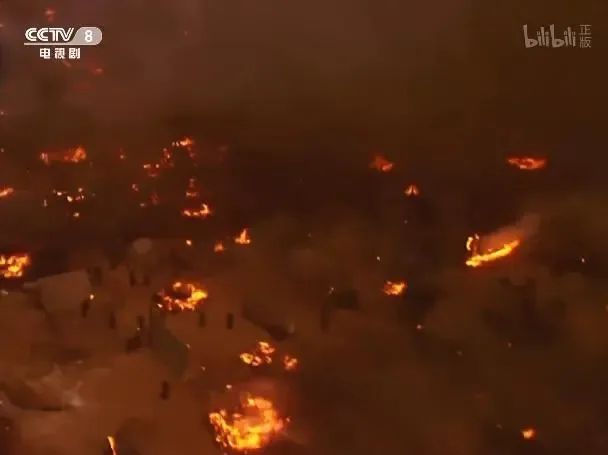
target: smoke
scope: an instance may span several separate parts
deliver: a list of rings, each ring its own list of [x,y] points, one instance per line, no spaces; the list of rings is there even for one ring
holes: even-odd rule
[[[536,234],[540,226],[540,215],[536,214],[525,214],[522,218],[512,225],[501,228],[493,233],[487,234],[482,236],[480,242],[481,252],[486,251],[502,247],[504,245],[515,240],[519,240],[520,242],[524,242]]]

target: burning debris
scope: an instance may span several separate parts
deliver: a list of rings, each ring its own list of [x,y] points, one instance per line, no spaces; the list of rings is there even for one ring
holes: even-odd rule
[[[376,170],[380,172],[387,172],[391,171],[394,167],[394,163],[390,161],[381,155],[375,155],[372,161],[369,166],[372,169]]]
[[[418,186],[414,184],[409,184],[404,191],[404,194],[409,197],[413,197],[418,196],[420,195],[420,191]]]
[[[234,238],[234,242],[237,244],[242,245],[249,245],[251,242],[247,228],[244,228],[237,237]]]
[[[11,195],[15,192],[14,188],[10,187],[6,187],[4,188],[0,188],[0,198],[5,198]]]
[[[407,283],[404,281],[393,282],[388,280],[384,285],[382,290],[385,295],[392,296],[400,296],[404,294],[407,289]]]
[[[270,445],[273,441],[287,426],[289,419],[281,418],[272,401],[261,397],[246,395],[241,398],[240,406],[235,411],[230,413],[224,409],[209,414],[209,420],[215,432],[217,442],[225,449],[229,449],[240,452],[245,452],[262,449]]]
[[[203,219],[209,217],[213,213],[208,204],[202,203],[199,208],[186,208],[181,212],[184,217],[191,218]]]
[[[466,249],[472,254],[466,261],[466,265],[470,267],[478,267],[486,263],[495,261],[511,254],[520,244],[520,240],[513,240],[497,248],[489,249],[480,252],[480,239],[479,235],[475,234],[468,238],[466,244]]]
[[[216,253],[221,253],[225,251],[225,248],[223,242],[219,241],[214,244],[213,251]]]
[[[264,341],[259,341],[251,352],[247,352],[241,353],[239,357],[243,363],[252,367],[257,367],[265,365],[271,365],[273,362],[273,358],[276,352],[276,348],[268,342]],[[297,367],[299,363],[297,358],[287,354],[282,357],[282,365],[285,371],[294,371]]]
[[[208,295],[207,291],[192,283],[184,283],[179,281],[172,284],[170,288],[166,290],[162,290],[157,294],[160,299],[158,306],[160,308],[170,312],[185,311],[187,310],[192,311],[196,310],[203,300],[207,299]]]
[[[87,159],[87,154],[85,150],[81,145],[77,147],[60,151],[48,152],[44,152],[40,154],[40,158],[46,165],[50,165],[52,162],[69,163],[78,163],[83,161]]]
[[[518,168],[518,169],[523,170],[529,171],[538,170],[545,168],[548,162],[547,158],[523,157],[511,157],[507,159],[507,163]]]
[[[8,279],[14,278],[18,278],[22,277],[25,271],[31,264],[31,257],[27,254],[17,254],[8,256],[0,255],[0,277]]]

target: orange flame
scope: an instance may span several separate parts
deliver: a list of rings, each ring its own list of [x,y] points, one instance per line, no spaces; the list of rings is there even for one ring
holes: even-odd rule
[[[209,414],[209,420],[214,429],[216,436],[216,440],[223,448],[243,452],[260,449],[269,445],[272,441],[286,426],[288,419],[281,418],[272,401],[261,397],[247,395],[242,398],[239,409],[231,413],[224,409]]]
[[[107,436],[108,443],[111,450],[111,455],[118,455],[118,453],[116,447],[116,442],[114,437],[112,436]]]
[[[202,219],[212,215],[212,211],[208,205],[204,203],[202,203],[200,208],[186,209],[182,210],[182,215],[188,218],[198,218]]]
[[[0,198],[4,198],[9,196],[13,194],[14,192],[14,188],[10,187],[6,187],[1,189],[0,190]]]
[[[201,304],[203,300],[208,299],[208,292],[192,283],[185,283],[177,281],[179,282],[174,282],[169,290],[163,290],[158,293],[162,300],[158,305],[159,307],[168,311],[181,311],[188,310],[193,311]]]
[[[532,171],[533,170],[538,170],[546,167],[548,161],[546,158],[524,157],[511,157],[507,159],[508,164],[512,165],[522,170]]]
[[[272,363],[272,357],[276,350],[276,348],[269,343],[264,341],[259,341],[253,351],[251,352],[240,353],[240,359],[246,364],[255,367],[257,367],[265,364],[268,365]]]
[[[17,254],[8,256],[0,255],[0,276],[7,279],[14,278],[19,278],[23,276],[25,269],[31,265],[31,257],[27,254]]]
[[[186,238],[185,243],[188,247],[191,247],[193,244],[192,240],[188,239],[187,240]]]
[[[181,139],[180,139],[171,143],[175,147],[182,147],[187,148],[192,147],[195,143],[193,139],[189,137],[185,137]]]
[[[405,195],[409,197],[418,196],[420,195],[420,191],[417,185],[413,184],[411,184],[404,190]]]
[[[80,146],[62,151],[52,152],[44,152],[40,154],[40,158],[46,165],[50,165],[54,161],[58,162],[69,163],[78,163],[83,161],[87,159],[87,154],[84,148]]]
[[[380,172],[388,172],[392,170],[394,166],[394,163],[390,161],[381,155],[375,155],[371,163],[370,164],[370,168],[374,169]]]
[[[535,439],[536,435],[536,431],[534,428],[530,427],[521,430],[522,437],[527,440],[531,440]]]
[[[478,267],[486,263],[495,261],[509,255],[522,243],[517,239],[504,244],[500,248],[494,249],[490,249],[484,252],[479,252],[479,247],[480,239],[479,235],[475,234],[472,236],[468,237],[466,244],[466,249],[472,254],[466,261],[466,265],[470,267]]]
[[[293,371],[297,369],[299,365],[299,360],[296,358],[289,355],[284,355],[283,358],[283,366],[286,371]]]
[[[216,253],[220,253],[225,251],[224,243],[219,241],[214,244],[214,246],[213,251]]]
[[[244,245],[249,245],[251,242],[247,228],[244,228],[237,237],[234,238],[234,242],[237,244]]]
[[[401,281],[397,282],[387,281],[384,285],[383,289],[383,293],[390,296],[398,296],[403,295],[407,288],[407,284],[405,281]]]

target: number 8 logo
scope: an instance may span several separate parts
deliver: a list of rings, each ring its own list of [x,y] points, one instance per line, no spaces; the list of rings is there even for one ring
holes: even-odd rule
[[[85,42],[89,43],[93,41],[93,31],[89,29],[87,31],[86,29],[84,36]]]

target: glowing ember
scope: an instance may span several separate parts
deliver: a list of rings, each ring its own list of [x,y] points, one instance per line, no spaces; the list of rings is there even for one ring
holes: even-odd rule
[[[1,189],[0,190],[0,198],[4,198],[9,196],[13,194],[14,192],[14,188],[10,187],[6,187]]]
[[[173,142],[172,145],[175,147],[182,147],[186,148],[191,147],[194,145],[194,140],[189,137],[185,137],[181,139]]]
[[[195,178],[190,178],[188,184],[185,195],[187,199],[191,199],[198,198],[200,195],[197,182]]]
[[[272,401],[261,397],[249,396],[244,396],[238,409],[231,413],[224,409],[209,414],[209,420],[214,429],[216,436],[216,440],[223,448],[243,452],[261,449],[269,445],[272,441],[286,426],[289,420],[281,418]]]
[[[31,265],[31,257],[27,254],[17,254],[8,256],[0,255],[0,277],[9,279],[12,278],[19,278],[23,276],[25,269]]]
[[[513,252],[520,244],[520,240],[514,240],[503,245],[500,248],[492,249],[482,252],[479,251],[480,237],[476,234],[467,239],[466,248],[472,254],[466,261],[466,265],[470,267],[478,267],[486,263],[494,261],[507,256]]]
[[[193,243],[192,240],[188,239],[186,241],[185,239],[185,244],[190,247],[194,244]]]
[[[404,192],[406,196],[411,197],[418,196],[420,195],[420,191],[417,185],[413,184],[410,184],[405,190]]]
[[[207,204],[204,203],[203,202],[199,208],[186,209],[182,210],[182,215],[188,218],[197,218],[201,219],[210,216],[213,212]]]
[[[529,440],[535,439],[536,435],[536,430],[533,428],[526,428],[521,430],[521,434],[524,439]]]
[[[244,245],[249,245],[251,242],[247,228],[244,228],[237,237],[234,238],[234,242],[237,244]]]
[[[297,369],[299,364],[299,360],[296,358],[289,355],[284,355],[283,358],[283,366],[286,371],[293,371]]]
[[[375,155],[371,163],[370,164],[370,168],[374,169],[380,172],[388,172],[392,170],[394,166],[394,163],[388,160],[381,155]]]
[[[86,198],[85,194],[84,189],[80,187],[75,191],[71,192],[69,191],[61,190],[61,191],[53,189],[52,192],[56,197],[64,199],[69,203],[76,203],[84,201]]]
[[[214,245],[213,251],[216,253],[220,253],[225,251],[225,248],[223,243],[218,241]]]
[[[405,281],[401,281],[397,282],[387,281],[383,287],[383,293],[390,296],[398,296],[403,295],[407,288],[407,284]]]
[[[55,19],[56,12],[54,9],[50,8],[46,8],[44,12],[44,14],[48,22],[53,22]]]
[[[155,178],[159,176],[160,174],[160,164],[157,163],[153,164],[147,163],[142,166],[147,176],[151,178]]]
[[[118,453],[116,447],[116,442],[114,437],[112,436],[107,436],[108,443],[111,450],[111,455],[117,455]]]
[[[207,299],[208,295],[207,291],[191,283],[174,282],[169,290],[163,290],[159,292],[159,294],[161,301],[158,306],[168,311],[172,311],[195,310],[203,300]]]
[[[246,364],[251,366],[256,367],[263,365],[268,365],[272,363],[272,356],[276,349],[269,342],[259,341],[252,352],[248,352],[240,354],[240,359]]]
[[[511,157],[507,159],[507,163],[516,167],[522,170],[532,171],[533,170],[538,170],[546,167],[548,160],[545,158],[523,157]]]
[[[46,165],[50,165],[51,162],[74,163],[78,163],[83,161],[87,159],[87,154],[84,148],[80,146],[62,151],[52,152],[44,152],[40,154],[40,158]]]

